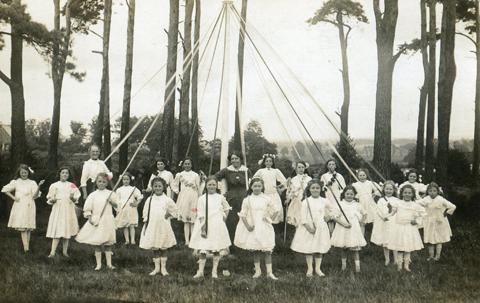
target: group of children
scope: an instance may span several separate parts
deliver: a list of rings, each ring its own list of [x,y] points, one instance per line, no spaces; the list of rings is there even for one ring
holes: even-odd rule
[[[135,229],[138,225],[139,218],[137,206],[144,200],[139,247],[152,252],[154,269],[149,275],[167,275],[167,250],[178,244],[170,220],[176,218],[184,223],[185,244],[193,250],[198,259],[198,269],[193,278],[203,278],[207,257],[212,259],[212,278],[218,278],[217,269],[221,258],[228,254],[232,242],[225,222],[228,216],[239,216],[233,240],[235,247],[251,252],[254,258],[254,279],[262,275],[260,260],[264,257],[267,277],[276,280],[272,267],[272,253],[275,247],[275,225],[283,221],[297,227],[291,245],[292,250],[306,256],[307,276],[325,276],[321,269],[322,257],[333,247],[341,249],[341,270],[347,269],[347,253],[352,252],[356,272],[360,271],[360,250],[366,245],[365,226],[373,222],[370,242],[383,248],[386,266],[390,263],[391,251],[398,270],[410,271],[411,252],[423,249],[423,243],[428,245],[428,260],[439,260],[443,243],[449,242],[452,234],[446,215],[454,212],[455,206],[440,195],[441,191],[437,184],[431,183],[426,187],[417,181],[416,171],[409,172],[407,181],[398,188],[392,180],[381,185],[368,180],[368,173],[363,168],[357,171],[355,183],[346,186],[344,178],[336,171],[335,159],[327,161],[327,173],[313,179],[307,174],[308,164],[302,161],[295,164],[294,176],[288,179],[275,167],[275,155],[263,155],[260,168],[249,182],[248,191],[238,214],[229,214],[231,207],[220,192],[218,179],[209,176],[205,181],[194,171],[191,158],[182,162],[183,171],[174,175],[169,171],[165,160],[157,161],[147,188],[141,191],[133,185],[133,176],[128,173],[121,175],[121,186],[112,191],[107,188],[112,175],[98,157],[96,146],[91,148],[91,160],[86,162],[82,176],[82,191],[88,179],[93,179],[96,189],[87,195],[83,208],[83,215],[87,220],[80,230],[77,218],[78,204],[81,191],[70,181],[71,173],[67,167],[59,169],[58,181],[50,185],[46,202],[52,206],[46,236],[53,239],[49,257],[54,257],[61,240],[63,245],[63,255],[68,257],[68,245],[71,238],[94,247],[97,271],[102,268],[102,251],[105,256],[107,268],[112,269],[112,248],[116,241],[116,229],[122,230],[127,244],[136,244]],[[29,251],[30,232],[35,228],[35,199],[41,195],[39,184],[30,179],[31,169],[22,163],[13,180],[1,190],[14,200],[8,226],[20,231],[25,252]],[[284,217],[280,193],[286,190],[286,213]],[[423,241],[419,231],[423,227]]]

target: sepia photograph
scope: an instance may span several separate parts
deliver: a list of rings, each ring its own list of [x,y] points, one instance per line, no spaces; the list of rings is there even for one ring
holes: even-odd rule
[[[311,302],[480,302],[480,39],[480,0],[0,0],[0,302],[276,302],[280,303]]]

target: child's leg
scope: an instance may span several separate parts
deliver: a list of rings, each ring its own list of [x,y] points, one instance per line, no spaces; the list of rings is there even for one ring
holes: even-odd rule
[[[428,244],[428,256],[427,261],[434,259],[434,253],[435,249],[434,245],[430,244]]]
[[[62,242],[62,252],[65,257],[66,257],[70,256],[68,254],[69,240],[71,239],[65,238],[64,238]]]
[[[21,231],[20,234],[21,234],[21,238],[23,246],[25,252],[28,252],[29,251],[29,247],[27,231]]]
[[[254,252],[254,262],[255,272],[253,276],[253,278],[257,278],[261,276],[260,258],[260,256],[258,252]]]
[[[344,249],[342,249],[341,252],[341,261],[342,265],[341,269],[342,271],[346,270],[347,262],[346,250]]]
[[[392,250],[393,260],[394,264],[397,264],[398,254],[399,253],[395,250]]]
[[[165,250],[160,250],[161,255],[160,259],[161,267],[161,272],[162,276],[168,276],[169,274],[166,267],[168,257],[167,256],[167,251]]]
[[[307,271],[306,275],[307,277],[311,277],[313,274],[313,255],[309,254],[307,254],[306,257]]]
[[[129,226],[130,236],[130,243],[134,245],[136,244],[135,235],[135,226],[131,225],[133,226]]]
[[[323,254],[316,254],[315,257],[315,270],[316,274],[322,277],[326,275],[321,271],[321,265],[323,257]]]
[[[403,264],[403,259],[404,257],[403,252],[399,251],[397,253],[397,270],[400,271],[402,270]]]
[[[270,252],[266,252],[265,255],[265,263],[267,272],[267,276],[272,279],[275,280],[279,279],[278,278],[274,276],[272,268],[272,253]]]
[[[129,235],[129,231],[128,227],[124,227],[126,228],[123,228],[123,233],[125,240],[125,244],[130,244]]]
[[[52,240],[51,249],[50,253],[48,257],[50,258],[55,256],[56,252],[60,239],[58,238],[53,238]]]
[[[331,220],[327,222],[328,227],[329,229],[330,235],[332,234],[335,226],[335,221]]]
[[[436,244],[436,251],[435,260],[438,261],[440,259],[442,250],[442,243],[438,243],[440,244]]]
[[[154,250],[152,253],[153,257],[152,260],[154,264],[154,270],[148,274],[152,276],[158,274],[160,271],[160,256],[159,252]]]
[[[31,238],[31,230],[27,230],[27,250],[29,250],[29,245]]]
[[[184,231],[185,245],[188,245],[189,244],[190,234],[190,226],[191,224],[186,222],[185,224],[184,222]]]
[[[353,255],[355,266],[355,272],[360,272],[360,264],[359,251],[355,251],[354,250]]]
[[[200,278],[204,276],[204,271],[206,260],[206,255],[201,253],[199,259],[197,263],[198,263],[198,268],[197,272],[194,276],[193,278]]]
[[[385,266],[388,266],[390,262],[390,252],[388,248],[384,247],[383,248],[384,255],[385,261]]]
[[[365,236],[365,224],[364,223],[360,223],[361,231],[363,236]]]
[[[221,258],[220,254],[217,252],[218,253],[214,253],[213,257],[212,270],[212,278],[218,278],[218,276],[217,271],[219,262]]]
[[[411,261],[410,256],[410,252],[404,252],[404,268],[406,271],[410,271],[409,264],[410,266]]]
[[[100,270],[102,266],[102,251],[100,246],[95,246],[95,253],[96,265],[95,270]]]
[[[104,248],[106,260],[107,268],[111,269],[115,269],[115,268],[112,264],[112,257],[113,253],[111,247],[112,246],[105,246]]]

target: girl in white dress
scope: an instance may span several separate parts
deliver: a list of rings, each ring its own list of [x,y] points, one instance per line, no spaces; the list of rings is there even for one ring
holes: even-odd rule
[[[125,238],[125,244],[127,245],[131,244],[136,245],[135,236],[135,229],[138,225],[138,206],[142,200],[143,196],[138,188],[130,185],[133,180],[132,175],[127,172],[122,177],[122,186],[116,190],[119,199],[119,203],[116,209],[117,213],[115,220],[117,229],[123,229],[123,233]]]
[[[191,231],[196,217],[198,198],[201,192],[200,189],[200,178],[198,174],[192,170],[193,164],[192,160],[190,158],[186,158],[182,163],[183,171],[176,174],[175,178],[172,184],[172,189],[178,196],[176,203],[178,211],[178,220],[184,222],[184,231],[185,245],[188,246],[189,244]]]
[[[231,242],[225,221],[231,208],[227,202],[224,196],[218,193],[218,182],[215,177],[210,177],[206,179],[206,193],[199,198],[198,205],[198,211],[196,220],[193,228],[192,235],[189,247],[193,249],[199,253],[199,258],[198,262],[199,266],[198,271],[193,278],[200,278],[204,276],[204,270],[207,254],[213,254],[212,278],[218,278],[217,271],[218,265],[222,255],[228,254],[228,250]]]
[[[51,252],[48,257],[51,258],[55,256],[57,248],[61,239],[63,239],[63,255],[68,258],[68,247],[70,238],[76,235],[79,231],[79,227],[75,207],[81,195],[80,191],[74,183],[69,182],[70,175],[70,170],[66,166],[59,169],[59,181],[51,184],[47,197],[47,203],[52,206],[52,208],[48,223],[46,238],[52,238]]]
[[[241,211],[238,215],[240,218],[235,232],[234,245],[242,249],[252,251],[254,255],[254,260],[255,272],[252,278],[259,278],[261,274],[260,260],[261,254],[265,254],[265,263],[268,277],[274,280],[277,280],[272,271],[272,252],[275,246],[275,234],[271,218],[275,218],[277,210],[273,202],[268,196],[263,193],[264,189],[264,184],[262,179],[258,178],[253,178],[250,182],[249,189],[247,193],[247,197],[243,200]]]
[[[173,200],[166,195],[167,186],[165,180],[161,178],[154,178],[150,185],[153,191],[151,195],[147,200],[143,210],[143,220],[144,224],[141,234],[139,246],[140,248],[152,251],[153,255],[154,270],[149,275],[155,275],[161,273],[163,277],[169,275],[166,267],[167,259],[167,250],[177,244],[171,224],[171,218],[175,218],[177,214],[177,209]]]
[[[88,196],[83,209],[84,217],[88,220],[81,229],[76,237],[76,242],[87,244],[94,246],[95,250],[96,265],[95,270],[100,270],[102,266],[102,251],[104,252],[106,260],[107,268],[112,269],[116,268],[112,264],[112,247],[116,242],[116,235],[115,222],[113,214],[113,207],[117,207],[118,203],[118,198],[116,194],[106,188],[109,180],[107,173],[100,173],[96,178],[95,182],[97,190],[92,193]]]
[[[322,175],[320,179],[325,187],[324,189],[326,198],[335,205],[341,200],[340,198],[341,194],[344,189],[346,185],[345,181],[342,175],[336,172],[337,165],[335,159],[331,159],[326,162],[326,166],[327,172]],[[331,219],[328,223],[330,232],[332,233],[335,225],[335,221]],[[332,217],[328,214],[327,215],[328,217]],[[336,207],[338,211],[338,207],[336,206]]]
[[[356,272],[360,272],[360,264],[359,251],[367,244],[362,233],[360,223],[363,219],[365,214],[360,204],[354,200],[357,193],[353,186],[349,185],[344,188],[342,195],[342,200],[339,202],[348,220],[344,220],[343,214],[338,214],[334,217],[337,223],[332,234],[331,241],[332,246],[337,247],[342,249],[341,255],[342,267],[342,271],[346,270],[347,260],[347,250],[353,251],[353,254]]]
[[[273,218],[273,224],[277,224],[283,221],[284,217],[283,208],[281,200],[279,193],[283,192],[286,188],[286,183],[287,181],[285,177],[279,169],[275,168],[275,156],[271,154],[265,154],[259,162],[262,167],[255,173],[254,177],[257,177],[263,180],[265,185],[265,194],[273,201],[275,206],[278,211],[277,213],[277,217]],[[277,182],[280,184],[277,186]]]
[[[373,223],[375,217],[376,209],[376,205],[374,199],[375,196],[381,196],[376,186],[372,181],[368,180],[368,171],[365,169],[360,169],[356,171],[358,181],[352,184],[355,188],[357,192],[357,198],[360,204],[366,215],[364,221],[361,225],[362,229],[362,233],[365,234],[365,225],[368,224]]]
[[[315,256],[315,273],[323,278],[324,274],[321,270],[321,265],[323,254],[327,253],[331,247],[329,230],[325,219],[326,209],[332,209],[331,202],[324,198],[320,197],[324,185],[317,179],[310,181],[306,190],[306,197],[301,203],[301,214],[299,223],[291,245],[291,249],[306,256],[307,270],[306,277],[313,277],[313,259]]]
[[[392,206],[395,213],[395,223],[391,225],[389,233],[387,246],[389,250],[397,251],[397,269],[400,271],[403,267],[406,271],[410,271],[410,266],[411,260],[410,255],[412,251],[420,250],[423,249],[423,245],[418,228],[417,226],[420,218],[424,215],[425,209],[414,201],[415,197],[415,190],[413,186],[406,184],[400,191],[400,200]]]
[[[415,200],[419,200],[423,197],[425,196],[426,190],[426,186],[422,183],[418,181],[419,177],[417,170],[413,169],[412,169],[407,172],[407,180],[399,186],[398,190],[400,191],[407,184],[412,186],[415,190]]]
[[[87,186],[97,178],[98,174],[103,173],[107,174],[109,183],[113,176],[112,172],[111,172],[103,161],[99,159],[100,155],[100,148],[96,145],[92,145],[89,150],[90,159],[84,162],[82,169],[80,188],[81,188],[84,200],[94,190],[93,186]]]
[[[394,196],[397,191],[394,181],[388,180],[383,184],[383,196],[378,199],[375,209],[375,215],[374,219],[372,232],[370,241],[375,244],[383,248],[384,255],[385,261],[385,266],[390,265],[390,251],[387,246],[389,232],[391,227],[394,214],[391,208],[398,203],[398,199]],[[395,252],[393,256],[395,262],[396,259]]]
[[[312,178],[306,174],[305,170],[309,167],[304,161],[297,162],[295,167],[296,171],[296,175],[288,182],[287,191],[287,202],[288,206],[286,219],[288,224],[298,226],[300,222],[301,218],[302,199],[305,190],[309,182]]]
[[[151,194],[152,189],[150,183],[151,185],[151,182],[154,178],[159,177],[165,180],[167,185],[167,196],[173,199],[173,197],[171,188],[171,184],[172,184],[174,179],[173,175],[169,170],[168,161],[163,158],[158,159],[160,160],[155,161],[155,163],[152,175],[150,177],[146,191]]]
[[[426,208],[426,215],[423,219],[424,231],[424,241],[427,245],[429,254],[428,261],[433,259],[433,260],[437,261],[441,258],[442,244],[450,241],[452,234],[447,215],[452,215],[456,208],[457,207],[443,197],[439,195],[440,191],[439,185],[433,182],[427,186],[427,192],[428,196],[416,202]]]
[[[7,226],[20,232],[21,238],[25,254],[29,252],[29,244],[31,236],[31,231],[36,228],[36,209],[35,202],[34,200],[41,196],[40,187],[45,181],[41,180],[38,185],[35,181],[29,179],[32,170],[25,164],[20,164],[15,174],[15,178],[2,188],[2,192],[9,196],[14,201]]]

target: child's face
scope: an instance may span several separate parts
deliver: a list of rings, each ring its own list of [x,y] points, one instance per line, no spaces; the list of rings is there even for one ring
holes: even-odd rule
[[[436,198],[434,197],[438,196],[439,193],[437,188],[435,187],[430,187],[428,191],[428,195],[432,198]]]
[[[122,183],[124,186],[128,186],[130,183],[130,177],[125,175],[122,177]]]
[[[344,195],[345,200],[349,202],[353,201],[355,196],[355,194],[353,190],[347,190]]]
[[[384,188],[384,190],[385,196],[389,197],[393,196],[394,192],[394,188],[391,184],[387,184]]]
[[[410,173],[408,176],[408,181],[411,183],[413,183],[417,181],[417,174],[415,173]]]
[[[19,174],[21,179],[25,180],[28,179],[29,175],[29,172],[25,169],[20,169]]]
[[[414,193],[412,189],[410,188],[406,188],[403,190],[402,197],[403,195],[403,200],[406,201],[411,201],[413,199],[414,195]]]
[[[185,160],[183,164],[183,169],[187,171],[191,170],[192,166],[192,164],[190,160]]]
[[[310,192],[312,197],[317,198],[320,196],[321,190],[321,186],[318,184],[315,183],[310,186]]]
[[[165,165],[162,161],[158,161],[156,165],[158,170],[161,171],[163,171],[165,169]]]
[[[163,185],[162,183],[157,181],[158,182],[154,182],[154,185],[153,183],[152,188],[155,194],[158,195],[162,195],[163,193],[163,189],[164,191]]]
[[[209,194],[213,194],[216,193],[217,189],[217,181],[213,180],[208,180],[210,181],[206,184],[207,190]]]
[[[305,170],[305,166],[301,163],[300,163],[298,164],[297,164],[296,168],[296,172],[299,176],[300,175],[304,174]]]
[[[257,195],[262,193],[263,188],[263,184],[262,183],[258,181],[253,183],[251,189],[252,187],[252,190],[253,194]]]
[[[269,157],[267,157],[264,162],[264,163],[267,168],[271,168],[273,165],[273,159]]]
[[[98,147],[94,146],[92,147],[91,147],[90,151],[90,155],[91,159],[96,160],[98,159],[100,155],[100,151]]]
[[[69,171],[66,169],[62,169],[64,170],[61,170],[59,175],[60,181],[67,181],[69,177]]]
[[[331,172],[335,171],[336,167],[336,163],[334,161],[330,161],[327,166],[328,170]]]
[[[103,177],[97,177],[96,184],[97,188],[100,190],[102,190],[106,188],[107,187],[107,183],[108,183],[107,179]]]
[[[359,173],[358,171],[358,178],[360,181],[364,181],[367,180],[367,176],[365,172],[364,171],[360,171]]]

